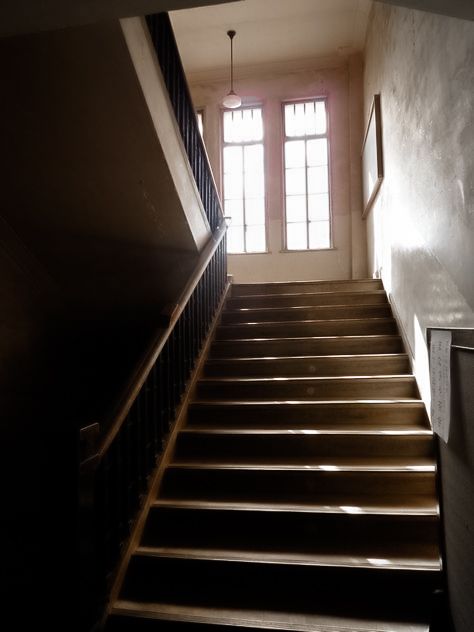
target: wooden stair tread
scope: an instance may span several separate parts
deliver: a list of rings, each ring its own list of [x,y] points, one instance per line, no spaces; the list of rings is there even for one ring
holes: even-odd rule
[[[330,405],[334,404],[351,406],[355,404],[392,404],[396,405],[405,404],[419,404],[424,407],[423,401],[417,397],[395,398],[391,397],[383,398],[349,398],[340,397],[331,399],[318,399],[314,400],[306,399],[280,399],[272,398],[271,400],[265,399],[258,400],[254,399],[249,400],[243,399],[229,400],[231,399],[195,399],[192,404],[193,407],[201,406],[212,407],[234,407],[232,406],[244,407],[261,406],[259,407],[287,405],[288,406],[307,406]]]
[[[201,469],[224,470],[270,471],[341,472],[416,472],[435,473],[436,467],[434,459],[415,457],[409,460],[401,457],[379,457],[359,459],[348,457],[328,457],[329,462],[324,464],[300,462],[296,461],[286,463],[276,462],[272,463],[269,456],[269,462],[248,463],[244,462],[223,462],[209,459],[196,461],[173,461],[167,469]]]
[[[397,436],[398,429],[402,435],[424,433],[424,436],[433,436],[432,430],[423,424],[407,424],[385,425],[373,422],[364,424],[360,422],[346,423],[341,422],[325,424],[321,422],[314,424],[300,422],[291,426],[283,422],[261,422],[258,429],[253,428],[254,423],[245,419],[231,423],[226,421],[225,425],[211,424],[194,423],[187,427],[185,431],[195,429],[200,433],[205,433],[209,431],[218,430],[223,434],[227,433],[231,435],[236,431],[245,431],[251,434],[278,434],[283,430],[294,435],[302,434],[311,435],[351,435],[357,436],[371,433],[375,427],[374,434],[392,436]]]
[[[316,554],[310,553],[291,553],[279,551],[266,552],[223,549],[214,549],[190,547],[151,547],[139,546],[133,554],[137,556],[149,556],[155,558],[166,558],[194,560],[209,560],[227,562],[241,562],[292,565],[306,565],[322,567],[352,567],[368,569],[374,568],[388,570],[411,570],[415,572],[433,571],[438,572],[440,568],[440,560],[439,555],[429,556],[416,556],[414,552],[409,552],[404,556],[391,553],[391,557],[370,557],[370,554],[350,555],[339,553]]]
[[[159,498],[152,503],[152,507],[162,508],[185,509],[241,511],[286,512],[294,513],[305,512],[320,514],[335,514],[364,515],[422,516],[439,517],[438,503],[431,497],[412,497],[406,497],[402,505],[399,498],[392,499],[389,497],[381,498],[378,503],[371,502],[366,498],[353,497],[354,505],[328,504],[317,504],[309,502],[289,503],[246,501],[248,502],[199,500],[187,499]]]
[[[363,279],[353,279],[343,280],[337,279],[333,280],[323,279],[298,280],[294,281],[268,281],[260,282],[238,283],[234,283],[233,287],[239,288],[244,287],[279,287],[299,285],[306,285],[315,284],[323,286],[331,285],[344,284],[356,285],[368,284],[382,288],[382,283],[380,279],[368,277]]]
[[[192,401],[191,408],[197,408],[214,407],[231,408],[235,407],[248,409],[253,408],[276,407],[298,408],[317,407],[322,408],[335,406],[349,409],[355,406],[377,405],[386,406],[413,408],[413,407],[424,410],[424,404],[422,400],[418,398],[391,398],[383,399],[375,398],[351,399],[340,397],[342,398],[323,400],[324,399],[312,400],[306,399],[302,400],[294,399],[290,400],[286,399],[280,400],[276,399],[272,400],[259,400],[255,399],[249,400],[241,399],[235,400],[201,399]]]
[[[266,630],[276,630],[292,632],[428,632],[428,624],[420,623],[402,623],[391,620],[387,621],[338,617],[316,614],[261,610],[224,608],[217,606],[209,607],[181,604],[138,602],[123,600],[119,600],[114,604],[111,615],[132,615],[138,618],[151,618],[162,621],[178,621],[186,623],[209,624],[215,626],[221,626],[237,627],[244,630],[250,628]]]
[[[285,341],[289,342],[302,341],[341,341],[341,342],[361,339],[369,341],[382,339],[393,340],[402,340],[399,334],[359,334],[357,335],[340,335],[318,336],[293,336],[277,337],[271,336],[263,338],[254,338],[240,339],[232,338],[228,339],[222,338],[213,341],[213,345],[230,344],[238,345],[243,342],[266,341],[276,341],[281,342]]]
[[[370,426],[354,429],[353,425],[350,429],[333,428],[321,429],[291,427],[293,428],[272,428],[266,429],[261,427],[233,428],[199,425],[195,424],[182,429],[180,434],[197,435],[205,434],[218,435],[235,436],[244,435],[277,435],[287,436],[302,435],[306,436],[310,435],[333,436],[363,436],[369,438],[375,436],[404,436],[414,438],[419,437],[433,436],[432,430],[415,426],[410,426],[385,429],[371,427]]]
[[[218,328],[219,331],[224,330],[227,328],[258,328],[272,325],[284,327],[284,326],[302,324],[313,324],[317,325],[323,323],[338,323],[345,324],[353,322],[356,323],[370,324],[380,322],[395,322],[393,317],[372,317],[371,316],[364,318],[338,318],[316,319],[304,319],[296,321],[267,321],[234,323],[230,324],[220,324]]]
[[[306,355],[284,355],[264,357],[266,356],[244,357],[246,356],[238,357],[212,358],[207,359],[207,364],[233,363],[248,362],[256,362],[254,363],[283,360],[305,360],[309,361],[314,360],[340,360],[341,362],[345,360],[355,359],[359,360],[408,358],[408,354],[404,353],[376,353],[372,354],[346,354]]]
[[[260,376],[254,377],[223,377],[219,378],[213,377],[202,377],[198,382],[202,384],[218,386],[222,384],[237,384],[254,383],[267,384],[290,383],[294,384],[317,383],[325,382],[345,384],[351,382],[360,382],[377,384],[384,381],[401,382],[413,383],[415,379],[413,375],[388,374],[386,375],[365,375],[327,376],[317,376],[313,375],[303,376],[279,377],[264,377]]]
[[[223,314],[234,314],[250,313],[248,314],[257,313],[263,311],[277,312],[282,311],[293,311],[297,312],[306,309],[323,310],[337,308],[347,308],[349,309],[353,306],[349,303],[342,303],[338,304],[324,305],[314,305],[306,304],[287,306],[259,307],[234,307],[228,308],[223,311]],[[391,305],[388,303],[366,303],[359,307],[366,307],[370,308],[375,307],[379,308],[389,306]]]

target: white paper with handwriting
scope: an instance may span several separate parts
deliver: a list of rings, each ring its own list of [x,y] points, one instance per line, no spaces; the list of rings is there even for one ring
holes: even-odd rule
[[[451,377],[450,364],[452,335],[450,331],[433,329],[431,333],[430,356],[431,405],[431,421],[433,426],[433,430],[447,443],[449,438],[451,399]]]

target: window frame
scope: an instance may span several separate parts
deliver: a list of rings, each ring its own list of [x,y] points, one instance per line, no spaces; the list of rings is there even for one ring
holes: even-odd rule
[[[246,104],[235,109],[220,107],[220,164],[221,186],[221,196],[223,208],[225,213],[224,162],[224,148],[227,146],[235,146],[262,145],[263,153],[263,186],[264,218],[264,228],[265,250],[256,251],[228,252],[227,256],[256,256],[270,253],[269,246],[267,198],[267,170],[266,147],[266,140],[264,114],[264,102],[254,102],[256,103]],[[225,143],[224,120],[224,114],[227,112],[233,112],[253,109],[260,109],[262,118],[262,139],[258,141],[249,141],[241,143]],[[242,198],[243,205],[244,229],[244,247],[246,247],[246,229],[247,225],[245,222],[245,195]],[[232,222],[228,225],[232,227]]]
[[[329,100],[328,95],[314,97],[314,96],[286,99],[281,102],[281,134],[282,180],[282,205],[283,211],[282,234],[282,241],[283,247],[281,252],[292,253],[319,252],[324,251],[335,250],[334,242],[333,223],[331,161],[331,134],[329,110],[328,104]],[[322,248],[310,248],[298,249],[288,248],[287,241],[287,209],[286,176],[285,142],[293,140],[308,140],[323,138],[327,139],[328,157],[328,195],[329,213],[328,217],[329,227],[329,245]],[[285,115],[285,108],[287,105],[316,102],[321,101],[325,103],[326,125],[326,130],[325,134],[318,134],[310,136],[292,136],[290,137],[286,135]],[[306,192],[305,196],[306,200],[306,229],[307,243],[309,246],[309,228],[310,222],[308,214],[308,168],[305,163]]]

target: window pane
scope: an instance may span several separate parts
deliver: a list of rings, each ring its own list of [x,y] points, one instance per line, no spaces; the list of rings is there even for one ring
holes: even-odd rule
[[[224,142],[233,142],[234,138],[235,116],[240,114],[239,112],[225,111],[224,114]]]
[[[224,112],[224,138],[225,142],[242,142],[243,132],[242,118],[243,116],[242,110],[236,110],[232,111],[228,111]]]
[[[246,252],[260,252],[265,251],[265,226],[246,226]]]
[[[308,211],[309,219],[314,221],[327,220],[329,219],[329,196],[326,192],[325,194],[313,195],[308,195]]]
[[[258,171],[263,174],[263,147],[262,143],[257,145],[249,145],[244,147],[244,165],[245,171]]]
[[[319,221],[317,222],[310,222],[309,227],[309,247],[313,249],[324,248],[330,248],[330,238],[329,221]]]
[[[234,173],[230,174],[224,174],[224,199],[237,199],[242,198],[243,194],[243,186],[242,173]]]
[[[315,139],[307,141],[307,162],[308,166],[318,166],[327,165],[327,158],[328,154],[327,149],[327,139]]]
[[[294,104],[289,104],[285,106],[284,110],[285,118],[285,132],[286,136],[291,137],[295,135],[294,130]]]
[[[249,198],[264,197],[264,186],[263,173],[256,171],[246,171],[244,175],[245,181],[245,197]]]
[[[295,105],[294,117],[295,119],[294,126],[295,136],[303,136],[305,133],[305,103],[299,103]]]
[[[302,223],[291,223],[287,224],[287,248],[291,250],[299,250],[307,248],[307,226],[306,222]]]
[[[263,132],[262,113],[261,108],[248,108],[240,110],[225,111],[223,120],[224,122],[224,141],[227,143],[237,143],[257,141],[263,139]]]
[[[242,146],[225,146],[224,149],[224,173],[242,172]]]
[[[261,225],[265,224],[265,208],[264,201],[263,197],[261,198],[245,198],[245,211],[246,223],[249,225]]]
[[[316,134],[316,106],[315,102],[305,103],[305,135],[311,136]]]
[[[241,139],[244,142],[249,142],[261,140],[263,136],[262,113],[260,108],[242,109],[242,116]]]
[[[225,110],[223,117],[224,142],[230,142],[231,140],[231,122],[232,112],[226,111]]]
[[[286,169],[286,195],[299,195],[306,193],[306,171],[303,167],[298,169]]]
[[[327,130],[327,122],[325,102],[323,101],[316,101],[316,134],[325,134]]]
[[[231,217],[232,221],[231,226],[244,225],[243,208],[243,203],[241,199],[235,200],[225,200],[225,215]]]
[[[303,196],[287,196],[286,201],[286,222],[299,222],[306,221],[306,196],[302,195]]]
[[[244,252],[244,230],[243,226],[229,226],[227,230],[227,252],[231,253],[235,253]]]
[[[289,141],[285,142],[285,167],[290,168],[305,167],[305,140],[299,140],[297,141]]]
[[[326,166],[322,167],[313,167],[308,169],[308,194],[320,193],[328,192],[328,170]]]

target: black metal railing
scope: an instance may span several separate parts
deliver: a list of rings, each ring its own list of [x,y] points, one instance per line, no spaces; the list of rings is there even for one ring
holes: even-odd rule
[[[114,577],[140,508],[149,489],[151,477],[158,463],[188,382],[225,292],[227,281],[225,226],[222,222],[200,258],[195,274],[188,284],[179,303],[169,315],[169,326],[159,329],[154,341],[136,369],[109,422],[107,435],[99,439],[99,448],[92,449],[88,437],[92,437],[92,444],[97,439],[99,424],[92,424],[83,430],[80,488],[81,499],[80,510],[81,581],[83,593],[81,599],[82,629],[88,629],[104,610]]]
[[[141,499],[148,489],[150,476],[155,468],[187,383],[208,333],[226,285],[225,236],[218,246],[184,308],[169,328],[169,335],[163,333],[160,340],[144,363],[146,374],[139,389],[132,387],[133,393],[117,416],[119,427],[114,437],[109,439],[101,450],[95,485],[96,514],[98,518],[98,547],[101,557],[101,566],[107,575],[114,569],[121,554],[123,543],[127,540],[133,520],[141,503]]]
[[[206,151],[198,128],[196,115],[169,17],[167,13],[160,13],[146,18],[163,77],[166,85],[187,154],[211,229],[213,232],[219,223],[221,215],[221,206]]]
[[[164,315],[167,324],[161,323],[153,342],[137,367],[113,413],[103,426],[108,428],[105,437],[100,434],[100,424],[93,424],[81,429],[80,470],[80,542],[82,595],[81,599],[82,629],[89,629],[104,611],[113,580],[141,506],[148,491],[152,474],[158,463],[182,397],[227,286],[226,228],[220,202],[198,126],[168,15],[160,14],[147,19],[182,137],[212,233],[207,245],[201,253],[194,272],[176,305]]]

